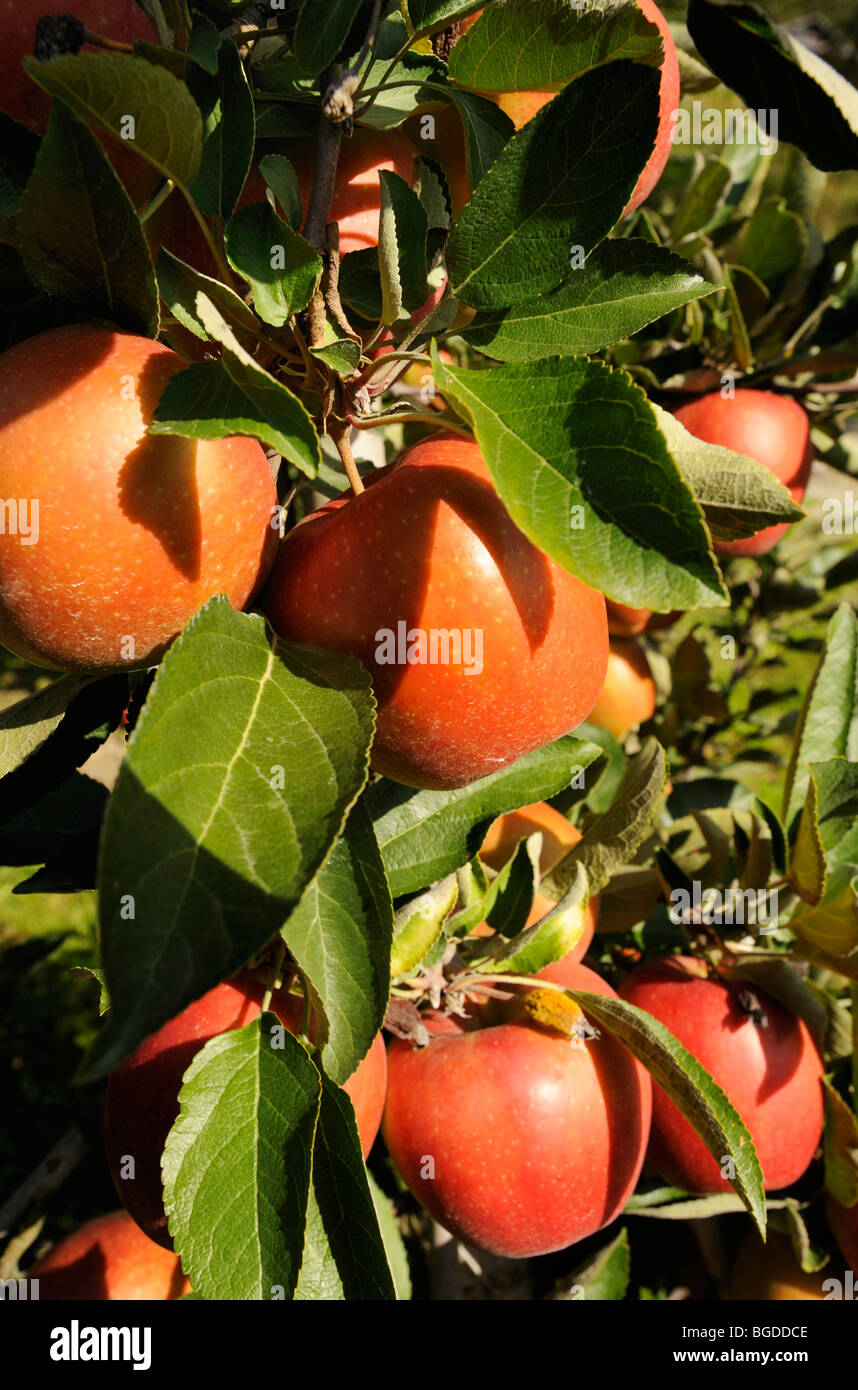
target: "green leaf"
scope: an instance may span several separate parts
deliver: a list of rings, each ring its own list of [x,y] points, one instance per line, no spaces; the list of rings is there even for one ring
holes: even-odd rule
[[[616,869],[629,862],[643,841],[666,784],[668,771],[664,751],[654,738],[645,739],[640,751],[629,763],[611,807],[591,821],[581,839],[544,879],[541,891],[559,900],[564,897],[575,881],[581,865],[585,869],[591,895],[600,891],[608,882]]]
[[[858,93],[842,75],[783,28],[773,23],[763,9],[755,4],[726,0],[690,0],[687,25],[697,50],[727,86],[740,94],[750,108],[777,112],[779,139],[798,147],[818,169],[829,171],[858,168]]]
[[[370,1172],[367,1169],[367,1177],[396,1293],[397,1300],[406,1301],[411,1300],[412,1288],[407,1251],[401,1234],[392,1201],[381,1190]]]
[[[447,266],[454,295],[476,309],[502,308],[531,300],[552,290],[568,277],[572,254],[587,255],[603,239],[619,219],[651,154],[657,125],[659,73],[642,65],[620,61],[577,77],[507,144],[479,185],[452,232],[447,248]]]
[[[823,1079],[825,1114],[823,1137],[823,1153],[825,1164],[825,1187],[841,1205],[852,1207],[858,1200],[858,1119],[852,1109],[827,1079]]]
[[[297,964],[308,979],[319,1024],[315,1044],[322,1047],[323,1066],[335,1082],[345,1083],[368,1051],[383,1022],[389,999],[391,941],[393,930],[392,904],[374,831],[364,803],[360,800],[351,811],[341,839],[302,895],[301,901],[286,922],[282,933]]]
[[[480,9],[485,0],[408,0],[407,6],[415,40],[447,27]]]
[[[262,617],[239,614],[220,596],[196,614],[164,658],[134,732],[113,793],[103,831],[99,872],[102,963],[113,1003],[110,1024],[84,1065],[89,1077],[100,1076],[117,1065],[143,1039],[245,963],[278,931],[339,836],[349,809],[366,779],[374,704],[368,676],[351,657],[268,640]]]
[[[252,311],[234,291],[220,281],[203,274],[176,257],[162,246],[157,254],[156,267],[159,294],[172,315],[186,328],[198,338],[209,341],[209,336],[197,312],[197,295],[201,293],[207,297],[224,317],[238,332],[256,335],[259,330],[259,323]]]
[[[592,359],[557,357],[535,363],[509,363],[489,371],[460,369],[444,364],[433,349],[434,376],[438,389],[472,423],[497,491],[519,528],[540,548],[569,571],[617,601],[658,611],[725,604],[725,594],[700,510],[669,449],[648,399],[626,375]]]
[[[378,251],[382,294],[382,322],[392,326],[405,309],[410,311],[421,307],[426,298],[427,280],[426,241],[428,226],[427,215],[419,197],[398,174],[382,169],[379,173],[380,189],[380,211]]]
[[[313,1171],[303,1259],[295,1295],[295,1301],[363,1300],[394,1300],[396,1293],[362,1156],[352,1105],[348,1097],[323,1074],[321,1107],[313,1154]]]
[[[749,1132],[727,1097],[706,1071],[663,1025],[642,1010],[623,1000],[575,990],[568,992],[584,1011],[620,1039],[651,1073],[654,1080],[690,1123],[718,1163],[729,1157],[733,1160],[736,1175],[732,1183],[761,1233],[765,1236],[766,1212],[762,1170]]]
[[[219,60],[218,51],[220,43],[220,36],[216,26],[211,19],[204,16],[197,16],[192,29],[188,49],[188,57],[211,76],[217,75]]]
[[[255,134],[255,119],[253,99],[241,59],[234,43],[227,41],[220,45],[217,74],[210,76],[198,66],[191,66],[187,85],[203,115],[203,143],[200,169],[189,190],[202,212],[211,216],[228,217],[233,213],[251,167]]]
[[[487,5],[477,24],[460,37],[450,54],[450,78],[458,84],[478,91],[509,92],[559,89],[572,78],[612,60],[621,58],[659,66],[663,56],[663,42],[657,27],[646,19],[637,5],[617,5],[615,0],[587,0],[586,7],[570,4],[568,0],[508,0],[503,5]]]
[[[549,1297],[553,1301],[585,1300],[590,1301],[620,1301],[625,1298],[630,1278],[631,1258],[627,1230],[622,1228],[615,1239],[560,1282]]]
[[[314,478],[321,461],[321,447],[313,422],[302,402],[286,386],[272,377],[242,348],[213,304],[201,292],[197,297],[197,315],[208,333],[222,344],[221,362],[197,363],[171,378],[156,408],[148,432],[152,434],[177,434],[188,437],[217,438],[238,434],[250,434],[277,449],[308,476]]]
[[[789,871],[789,885],[806,903],[817,904],[824,894],[826,883],[826,867],[824,850],[819,832],[817,790],[815,781],[812,776],[808,784],[805,803],[799,823]]]
[[[291,227],[297,230],[303,221],[303,211],[298,179],[293,165],[285,156],[274,154],[267,154],[259,161],[259,170]]]
[[[741,240],[740,265],[767,284],[776,282],[796,267],[807,253],[810,242],[810,234],[804,221],[788,208],[784,198],[769,198],[759,204],[745,226]]]
[[[828,877],[824,895],[820,902],[814,904],[800,903],[790,918],[788,925],[800,938],[825,956],[830,968],[854,978],[858,951],[858,865],[841,864]]]
[[[705,231],[717,223],[731,184],[731,174],[728,165],[719,158],[712,157],[707,159],[699,173],[694,174],[690,185],[679,202],[672,229],[674,245],[686,238]]]
[[[465,340],[490,357],[509,362],[531,361],[558,355],[589,355],[636,333],[665,314],[713,292],[714,288],[687,263],[667,250],[642,239],[617,239],[605,241],[591,252],[581,268],[551,294],[509,309],[479,313],[464,333]]]
[[[26,57],[22,63],[31,77],[51,95],[66,103],[81,119],[122,139],[170,180],[187,188],[198,172],[202,153],[203,133],[201,113],[186,86],[171,73],[140,58],[117,54],[82,53],[41,63]]]
[[[794,502],[788,489],[757,461],[718,445],[709,444],[693,435],[669,412],[652,403],[652,408],[671,453],[695,498],[703,510],[708,527],[716,541],[729,541],[749,537],[766,526],[800,520],[804,514],[803,509]]]
[[[853,762],[858,761],[858,621],[854,612],[847,604],[842,604],[830,621],[823,650],[803,705],[794,739],[793,752],[785,783],[782,817],[788,829],[804,802],[810,777],[810,764],[842,756]]]
[[[159,324],[157,287],[151,256],[133,204],[114,171],[100,141],[59,101],[52,108],[47,131],[22,198],[17,224],[24,265],[32,282],[48,295],[60,297],[131,332],[154,337]]]
[[[181,1112],[168,1137],[162,1162],[165,1204],[171,1234],[195,1292],[208,1299],[265,1300],[278,1297],[281,1287],[289,1298],[296,1286],[300,1268],[311,1173],[311,1156],[321,1094],[320,1076],[303,1047],[272,1013],[266,1013],[243,1028],[228,1031],[208,1040],[187,1070],[179,1097]]]
[[[390,974],[393,979],[410,972],[420,963],[442,933],[444,923],[455,906],[458,898],[458,883],[455,874],[451,874],[419,896],[410,900],[395,912]]]
[[[477,94],[460,91],[452,91],[451,95],[462,119],[465,147],[466,170],[469,189],[473,192],[497,159],[515,132],[514,122],[494,102]]]
[[[94,676],[65,674],[59,676],[48,686],[5,707],[0,713],[0,778],[4,778],[40,751],[63,722],[77,698],[96,684],[100,678]],[[22,808],[16,804],[16,811]]]
[[[575,947],[584,931],[589,891],[587,872],[579,861],[574,865],[569,890],[552,910],[539,921],[514,937],[481,968],[495,972],[508,972],[518,974],[535,974],[544,967],[561,959]]]
[[[844,758],[833,758],[828,761],[809,763],[811,781],[816,790],[816,812],[818,829],[827,864],[832,867],[845,863],[858,864],[858,763],[848,761]]]
[[[433,55],[408,51],[388,70],[379,62],[368,80],[368,87],[375,93],[376,73],[384,75],[385,90],[378,91],[373,97],[372,105],[361,113],[360,125],[382,130],[389,130],[397,127],[422,107],[445,101],[435,88],[446,85],[447,73],[446,65]]]
[[[255,307],[261,318],[275,327],[281,327],[309,304],[322,272],[322,260],[317,251],[285,222],[280,219],[267,201],[249,205],[236,213],[227,224],[225,231],[225,247],[230,264],[252,288]]]
[[[517,761],[507,768],[454,791],[418,791],[384,779],[367,789],[365,796],[394,898],[416,891],[463,866],[480,847],[490,822],[498,815],[554,795],[585,775],[586,769],[600,758],[601,749],[569,734]]]
[[[328,67],[341,49],[347,38],[361,6],[361,0],[303,0],[294,35],[294,51],[300,67],[305,74],[314,76]]]
[[[343,338],[330,343],[323,347],[310,349],[311,355],[321,361],[343,378],[347,378],[353,375],[357,368],[362,354],[361,344],[350,338]]]

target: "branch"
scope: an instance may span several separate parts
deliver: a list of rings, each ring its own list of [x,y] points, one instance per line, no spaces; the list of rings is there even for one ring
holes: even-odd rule
[[[374,0],[374,6],[362,48],[354,65],[329,85],[323,100],[323,112],[328,120],[339,125],[352,121],[354,113],[354,96],[361,82],[360,71],[373,48],[386,0]]]
[[[0,1239],[4,1239],[13,1228],[32,1202],[46,1195],[60,1185],[85,1155],[88,1148],[79,1127],[74,1126],[65,1133],[31,1174],[11,1195],[0,1209]]]

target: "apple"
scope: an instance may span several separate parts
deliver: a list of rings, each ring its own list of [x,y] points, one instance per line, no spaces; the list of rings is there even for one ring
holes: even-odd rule
[[[495,1254],[518,1259],[559,1250],[600,1230],[620,1213],[634,1188],[643,1162],[650,1122],[651,1086],[648,1074],[619,1041],[606,1031],[576,1047],[568,1038],[520,1021],[467,1029],[430,1015],[426,1020],[431,1036],[428,1046],[419,1050],[396,1038],[389,1049],[389,1087],[381,1132],[399,1174],[432,1217],[457,1237]],[[614,991],[595,973],[580,964],[569,968],[574,987],[614,997]]]
[[[847,1266],[858,1276],[858,1203],[847,1208],[829,1195],[826,1204],[827,1213],[830,1226]]]
[[[549,873],[581,839],[581,832],[547,802],[539,802],[500,816],[490,826],[479,853],[482,861],[490,868],[499,871],[511,857],[520,841],[540,831],[543,837],[539,865],[541,875]],[[599,913],[600,897],[596,895],[588,902],[583,933],[572,950],[562,960],[572,965],[582,960],[592,940]],[[526,925],[530,927],[550,912],[556,904],[554,900],[537,890]],[[555,972],[562,962],[557,962],[536,973],[538,978],[555,979]],[[476,934],[490,934],[490,929],[484,923],[485,931],[477,930]]]
[[[611,641],[606,674],[602,690],[589,716],[591,722],[609,731],[621,740],[635,727],[647,721],[654,714],[656,702],[655,686],[645,654],[641,647],[632,639],[615,639]]]
[[[828,1274],[825,1270],[808,1273],[802,1270],[787,1236],[769,1231],[765,1245],[755,1232],[751,1232],[740,1246],[725,1297],[727,1301],[812,1301],[825,1299],[822,1285]]]
[[[372,768],[409,786],[443,789],[461,786],[501,768],[577,726],[587,716],[603,683],[607,657],[607,627],[603,597],[544,555],[517,528],[496,493],[476,442],[446,433],[424,439],[375,475],[361,495],[336,499],[304,519],[283,540],[261,602],[275,630],[285,638],[354,654],[371,672],[379,708]]]
[[[367,127],[356,127],[352,136],[342,140],[337,177],[329,217],[339,225],[339,249],[341,255],[377,246],[378,241],[381,193],[378,174],[382,170],[397,173],[410,184],[413,177],[415,152],[411,141],[400,131],[380,132]],[[145,225],[153,255],[162,246],[180,259],[207,275],[221,278],[195,219],[183,197],[175,192]],[[238,209],[265,200],[267,187],[257,162],[267,154],[281,155],[290,160],[296,171],[305,219],[309,207],[316,161],[315,139],[263,141],[257,145],[255,161],[238,202]]]
[[[34,664],[68,671],[99,672],[152,665],[198,608],[214,594],[224,593],[238,609],[250,602],[269,569],[278,537],[270,525],[278,499],[265,453],[255,440],[239,437],[210,441],[145,434],[167,381],[188,364],[155,341],[96,326],[78,325],[53,330],[15,345],[0,358],[0,494],[18,501],[18,515],[29,528],[38,509],[37,544],[26,538],[19,524],[0,533],[0,642]]]
[[[654,0],[636,0],[645,18],[657,26],[662,36],[664,51],[661,67],[661,77],[659,99],[659,126],[652,154],[640,177],[631,199],[621,216],[627,216],[643,204],[653,191],[663,172],[671,150],[673,131],[672,114],[678,109],[680,100],[680,82],[679,61],[669,25]],[[541,91],[489,94],[512,120],[517,131],[529,122],[556,93]],[[461,28],[466,31],[475,23],[482,10],[460,21]]]
[[[766,1191],[787,1188],[804,1174],[821,1140],[823,1121],[822,1062],[805,1022],[747,982],[709,978],[702,962],[681,956],[654,961],[634,970],[619,990],[622,997],[658,1019],[703,1066],[727,1095],[751,1134],[762,1167]],[[649,1156],[655,1168],[669,1182],[688,1191],[706,1193],[732,1190],[718,1165],[692,1127],[657,1085],[653,1095],[653,1120]],[[746,996],[754,1006],[750,1013],[743,1002]]]
[[[179,1093],[185,1072],[202,1046],[213,1037],[248,1024],[259,1015],[266,989],[250,975],[241,975],[214,988],[151,1036],[108,1078],[104,1117],[105,1144],[109,1166],[118,1192],[128,1212],[148,1237],[168,1249],[172,1248],[163,1201],[161,1159],[167,1137],[179,1113]],[[368,1155],[380,1126],[387,1081],[386,1053],[380,1033],[344,1087],[353,1103],[364,1156]],[[281,991],[274,994],[269,1008],[293,1034],[301,1027],[303,1003],[300,997]],[[134,1159],[134,1176],[125,1176],[128,1157]]]
[[[804,498],[813,460],[809,418],[801,405],[789,397],[759,390],[739,389],[733,397],[724,398],[720,392],[713,392],[678,409],[674,415],[689,432],[708,443],[722,446],[750,457],[765,467],[781,482],[787,486],[794,501],[800,504]],[[731,542],[716,542],[714,548],[719,556],[761,556],[771,551],[789,529],[788,523],[765,528],[752,537]]]
[[[47,129],[51,98],[23,69],[22,58],[33,55],[37,23],[43,17],[66,13],[56,0],[0,0],[0,110],[42,135]],[[139,39],[157,43],[157,34],[141,8],[130,0],[75,0],[69,9],[92,33],[129,45]],[[160,178],[134,151],[130,143],[97,132],[117,172],[137,205],[153,194]],[[83,52],[108,52],[85,44]]]
[[[52,1249],[29,1273],[28,1278],[39,1281],[38,1300],[80,1300],[161,1301],[178,1299],[190,1291],[190,1283],[184,1275],[178,1256],[151,1241],[123,1209],[91,1220]]]

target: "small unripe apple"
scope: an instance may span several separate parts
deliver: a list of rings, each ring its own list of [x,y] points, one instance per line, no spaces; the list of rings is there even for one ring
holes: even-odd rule
[[[589,717],[590,721],[622,740],[634,728],[650,719],[655,712],[656,692],[645,653],[635,640],[618,638],[611,641],[606,674],[602,690]]]
[[[618,1040],[605,1030],[576,1047],[567,1037],[521,1022],[463,1029],[445,1019],[440,1025],[429,1018],[430,1043],[420,1051],[395,1038],[389,1052],[389,1086],[382,1133],[398,1172],[431,1216],[457,1237],[499,1255],[519,1259],[559,1250],[601,1229],[617,1217],[634,1188],[643,1162],[650,1122],[651,1088],[649,1075]],[[615,997],[611,987],[581,964],[569,967],[572,987]]]
[[[689,432],[708,443],[721,446],[754,459],[788,487],[794,503],[802,503],[809,478],[813,460],[809,418],[801,405],[789,397],[759,390],[740,389],[731,397],[724,398],[720,392],[714,392],[683,406],[675,412],[676,417]],[[716,542],[714,548],[719,556],[761,556],[772,550],[789,529],[788,523],[765,528],[752,537],[731,542]]]
[[[184,1275],[178,1256],[150,1240],[123,1209],[91,1220],[56,1246],[30,1272],[28,1277],[39,1282],[38,1300],[80,1300],[161,1301],[178,1299],[190,1291],[190,1283]]]
[[[243,974],[214,988],[145,1040],[136,1051],[109,1077],[105,1100],[104,1125],[108,1161],[116,1188],[128,1212],[148,1237],[168,1249],[172,1248],[163,1201],[161,1159],[168,1135],[179,1113],[179,1094],[184,1074],[198,1052],[210,1038],[252,1022],[259,1014],[266,989],[252,977]],[[365,1157],[370,1151],[380,1124],[387,1083],[386,1052],[380,1033],[344,1087],[354,1105],[358,1130]],[[291,1033],[299,1031],[304,1003],[299,997],[280,990],[273,994],[269,1008]]]
[[[780,1233],[769,1231],[765,1245],[755,1232],[751,1232],[740,1247],[725,1296],[727,1301],[810,1301],[823,1300],[825,1296],[822,1286],[828,1274],[824,1269],[808,1273],[801,1269],[788,1238]]]
[[[145,433],[168,380],[187,365],[181,357],[151,340],[96,326],[63,327],[19,343],[0,357],[0,496],[17,501],[19,524],[0,533],[0,641],[19,655],[39,665],[62,670],[101,672],[152,665],[200,606],[220,592],[239,610],[251,600],[269,570],[277,539],[271,525],[277,493],[264,451],[256,440],[238,437],[209,441]]]
[[[539,831],[543,837],[539,866],[541,875],[547,875],[581,839],[581,832],[550,804],[540,801],[498,817],[489,828],[479,853],[482,862],[498,872],[511,857],[520,841]],[[598,893],[588,902],[583,933],[575,946],[562,960],[571,964],[582,960],[592,940],[599,914],[600,898]],[[531,911],[525,925],[531,926],[549,913],[557,903],[537,889]],[[562,963],[558,962],[538,972],[539,978],[554,979],[554,972]]]
[[[456,788],[498,769],[576,727],[587,716],[603,683],[608,650],[604,598],[546,556],[517,528],[499,498],[476,442],[449,434],[424,439],[371,479],[362,495],[334,500],[302,521],[283,540],[262,603],[276,631],[285,638],[352,653],[371,671],[379,710],[372,768],[408,785],[430,788]]]
[[[0,0],[0,108],[14,119],[43,136],[47,128],[52,98],[23,69],[22,58],[33,55],[38,20],[67,13],[56,0]],[[130,0],[75,0],[66,8],[91,32],[120,43],[130,44],[139,39],[157,43],[157,34],[141,8]],[[137,205],[154,192],[159,180],[157,174],[133,149],[133,142],[113,138],[102,132],[97,132],[116,171]],[[108,52],[85,45],[82,52]]]
[[[634,970],[621,987],[621,996],[659,1020],[708,1071],[741,1116],[756,1146],[767,1191],[789,1187],[804,1174],[821,1140],[823,1120],[822,1061],[805,1022],[755,987],[744,982],[709,978],[702,963],[686,956],[657,960]],[[656,1084],[653,1096],[653,1121],[649,1155],[654,1166],[667,1181],[691,1192],[731,1191],[727,1177],[685,1117]]]

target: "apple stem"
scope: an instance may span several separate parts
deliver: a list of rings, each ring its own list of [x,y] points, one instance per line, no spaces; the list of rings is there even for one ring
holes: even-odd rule
[[[261,1012],[265,1012],[269,1007],[274,990],[280,986],[282,968],[287,944],[281,939],[278,944],[270,980],[261,1004]]]
[[[365,488],[359,473],[352,451],[349,437],[350,433],[350,425],[346,422],[333,418],[329,426],[329,434],[338,451],[353,494],[357,496],[364,492]]]

